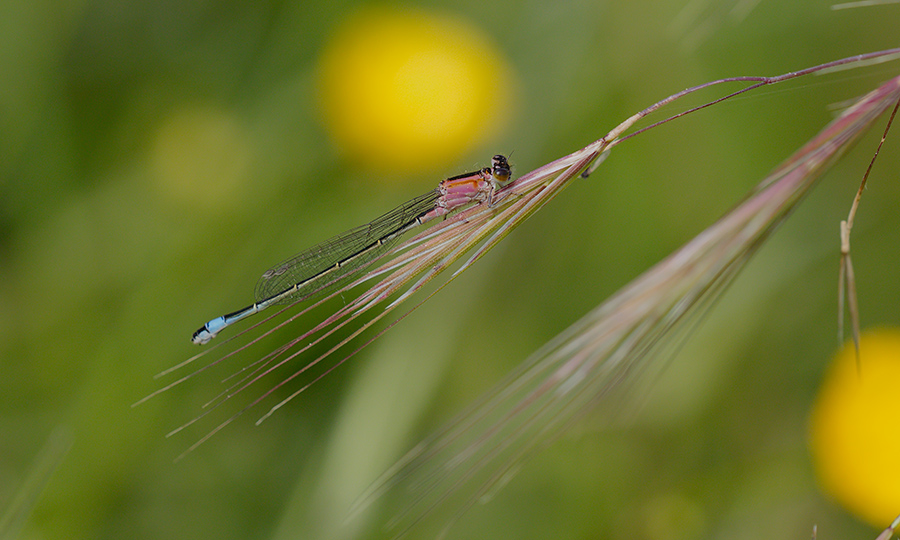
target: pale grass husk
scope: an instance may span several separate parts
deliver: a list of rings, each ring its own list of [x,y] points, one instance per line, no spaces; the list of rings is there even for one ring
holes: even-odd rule
[[[803,198],[823,172],[886,110],[900,98],[900,77],[894,78],[859,100],[762,181],[743,202],[680,249],[631,282],[526,360],[518,369],[466,411],[416,447],[372,485],[352,510],[356,513],[390,489],[399,487],[408,493],[410,503],[389,525],[402,536],[440,506],[450,506],[452,516],[443,529],[443,533],[475,503],[488,499],[532,457],[615,390],[620,390],[652,365],[660,346],[724,290],[751,256]]]

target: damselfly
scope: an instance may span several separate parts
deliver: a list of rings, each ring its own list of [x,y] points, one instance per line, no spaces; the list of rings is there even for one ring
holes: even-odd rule
[[[331,290],[344,283],[344,278],[375,261],[391,247],[393,243],[411,229],[469,204],[484,202],[491,206],[495,191],[511,182],[511,171],[507,158],[502,155],[494,155],[491,166],[477,171],[463,174],[443,180],[436,189],[411,200],[364,225],[357,227],[306,250],[266,271],[256,285],[254,303],[244,308],[210,320],[193,334],[192,341],[199,345],[207,343],[226,327],[276,304],[293,302],[315,294]]]

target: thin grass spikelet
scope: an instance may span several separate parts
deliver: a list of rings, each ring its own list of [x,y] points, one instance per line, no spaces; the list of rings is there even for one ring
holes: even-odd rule
[[[180,458],[287,384],[328,360],[327,367],[287,397],[277,403],[258,419],[259,423],[359,352],[413,310],[415,306],[371,338],[362,338],[363,333],[476,247],[481,246],[461,263],[448,280],[421,300],[420,305],[480,258],[519,224],[553,198],[570,180],[579,176],[614,142],[614,136],[599,140],[586,149],[558,160],[518,178],[510,179],[508,170],[498,176],[496,167],[483,169],[480,174],[501,178],[495,188],[487,188],[459,211],[448,210],[444,218],[395,247],[381,251],[350,271],[340,272],[299,296],[288,295],[289,303],[241,332],[162,372],[156,377],[164,377],[212,353],[226,352],[138,401],[137,405],[188,380],[257,345],[261,340],[335,298],[344,298],[346,303],[314,326],[225,379],[226,386],[221,393],[205,404],[203,413],[168,434],[173,435],[202,419],[245,390],[278,373],[278,381],[190,446]],[[291,362],[340,331],[347,332],[335,346],[290,372]],[[230,322],[212,331],[209,323],[194,334],[195,343],[206,343]],[[244,311],[257,312],[256,303],[240,312],[220,317],[222,321]],[[622,132],[635,121],[636,117],[619,127]],[[240,337],[250,341],[235,345]],[[383,239],[375,236],[374,243]]]
[[[886,110],[900,99],[900,77],[893,78],[856,102],[768,176],[739,205],[698,236],[627,285],[528,358],[522,365],[446,426],[414,448],[365,492],[350,512],[352,516],[393,488],[406,494],[406,505],[389,525],[400,538],[440,507],[452,514],[442,528],[440,537],[474,504],[490,499],[528,460],[552,442],[613,392],[621,393],[637,381],[639,375],[659,366],[655,361],[664,346],[690,329],[692,321],[720,296],[749,259],[810,190],[820,175]]]
[[[295,293],[256,299],[258,303],[282,304],[256,323],[158,375],[163,378],[204,358],[209,361],[140,400],[136,405],[236,357],[255,353],[263,339],[320,309],[327,315],[276,349],[264,352],[223,381],[223,391],[205,404],[201,414],[168,434],[175,435],[254,388],[259,393],[225,414],[225,418],[178,457],[184,456],[242,415],[297,380],[298,388],[278,401],[256,420],[261,422],[358,353],[482,257],[515,228],[560,193],[573,179],[590,175],[614,147],[644,131],[754,89],[818,71],[899,53],[897,49],[852,57],[775,77],[738,77],[719,80],[681,91],[626,119],[605,136],[579,150],[518,177],[498,173],[495,155],[493,167],[445,180],[438,189],[407,204],[445,200],[444,182],[464,180],[477,183],[465,204],[454,203],[416,223],[425,227],[417,234],[410,228],[368,237],[369,246],[379,246],[351,269],[337,271],[308,288],[297,286]],[[566,335],[547,345],[538,356],[555,359],[536,361],[535,372],[523,367],[523,380],[504,391],[504,395],[525,391],[528,398],[510,414],[515,417],[545,405],[552,409],[540,414],[558,419],[596,397],[593,393],[641,366],[638,360],[688,312],[726,284],[763,238],[797,201],[824,163],[839,153],[859,130],[877,115],[858,105],[825,131],[835,139],[821,148],[804,149],[758,188],[758,192],[719,223],[610,300]],[[685,95],[726,82],[746,83],[745,88],[627,134],[635,123]],[[370,336],[367,331],[455,264],[454,272],[388,324]],[[195,343],[204,343],[230,323],[209,328],[209,322],[195,334]],[[541,380],[541,373],[554,374],[537,389],[529,389],[526,380]],[[544,402],[548,396],[581,397],[562,408],[562,400]],[[559,421],[544,425],[542,429],[557,430]],[[335,344],[320,353],[318,349],[335,340]],[[242,311],[259,312],[254,304]],[[365,225],[345,234],[359,233]],[[266,285],[256,291],[272,292]],[[535,426],[521,426],[525,433]]]

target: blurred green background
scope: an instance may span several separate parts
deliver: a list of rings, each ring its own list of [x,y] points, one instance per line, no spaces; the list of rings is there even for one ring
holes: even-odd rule
[[[221,391],[219,375],[201,376],[134,409],[130,405],[162,385],[151,376],[197,352],[188,337],[204,320],[250,303],[256,278],[275,262],[432,188],[438,179],[482,166],[493,153],[507,153],[520,174],[592,142],[629,115],[685,87],[728,76],[777,74],[896,45],[897,6],[831,12],[823,2],[435,2],[409,5],[463,19],[487,32],[515,73],[515,107],[490,141],[457,158],[454,166],[415,175],[371,170],[335,150],[320,119],[314,85],[314,65],[333,28],[360,6],[351,2],[11,2],[0,5],[0,422],[0,513],[13,506],[40,465],[42,449],[68,448],[20,532],[20,538],[379,538],[389,509],[341,529],[345,505],[402,453],[592,307],[726,212],[761,178],[830,120],[833,106],[864,93],[899,71],[896,63],[802,80],[764,90],[652,131],[619,147],[591,179],[576,182],[484,259],[369,348],[256,428],[252,423],[268,406],[244,415],[178,464],[173,459],[224,418],[213,415],[168,440],[165,433],[198,415],[200,405]],[[847,514],[818,490],[806,446],[810,402],[836,344],[838,230],[881,132],[869,134],[826,178],[749,266],[626,422],[583,427],[541,455],[489,504],[475,508],[451,534],[458,538],[656,538],[801,539],[818,523],[820,538],[873,539],[877,532]],[[897,273],[900,190],[896,136],[887,142],[862,204],[853,241],[863,325],[900,325]],[[272,347],[298,332],[290,329],[271,340]]]

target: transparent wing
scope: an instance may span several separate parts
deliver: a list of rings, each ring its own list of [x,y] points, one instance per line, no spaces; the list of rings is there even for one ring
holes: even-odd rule
[[[263,274],[255,287],[255,297],[258,303],[275,297],[296,286],[296,290],[277,299],[274,303],[287,303],[338,282],[346,275],[370,263],[386,252],[403,233],[419,223],[421,218],[431,211],[441,194],[437,189],[409,201],[366,224],[334,237],[274,266]]]

